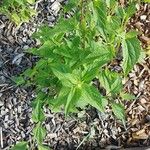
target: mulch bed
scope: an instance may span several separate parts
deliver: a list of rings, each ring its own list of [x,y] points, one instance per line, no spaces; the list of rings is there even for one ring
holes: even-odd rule
[[[72,115],[65,120],[63,113],[52,113],[48,108],[44,108],[46,120],[43,124],[47,130],[47,135],[44,142],[45,145],[49,145],[53,149],[59,150],[74,149],[78,148],[81,149],[94,150],[102,148],[111,149],[120,149],[124,147],[136,147],[136,150],[140,147],[143,149],[147,149],[143,147],[150,146],[150,57],[146,56],[144,60],[137,64],[127,78],[123,81],[125,90],[136,95],[136,100],[124,102],[127,116],[126,127],[123,126],[122,123],[115,119],[111,111],[108,106],[105,115],[90,107],[86,111],[82,111],[78,114]],[[53,26],[57,19],[60,4],[58,1],[50,0],[40,0],[35,6],[38,12],[38,16],[34,18],[28,23],[23,23],[19,29],[4,16],[0,14],[0,149],[9,150],[10,146],[21,140],[25,140],[29,141],[31,150],[34,143],[33,144],[32,131],[34,125],[31,119],[31,111],[32,113],[31,103],[35,96],[34,90],[23,87],[16,87],[11,78],[12,76],[17,75],[27,68],[32,66],[36,61],[38,57],[25,54],[24,50],[39,45],[39,42],[31,38],[32,33],[43,23],[47,23],[49,26]],[[140,32],[139,38],[143,44],[143,48],[146,48],[150,42],[150,10],[150,4],[143,4],[139,6],[137,5],[138,12],[131,20],[128,26],[130,28],[134,28]]]

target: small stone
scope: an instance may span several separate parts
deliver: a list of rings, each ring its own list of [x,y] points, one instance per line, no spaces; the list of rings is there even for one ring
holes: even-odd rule
[[[13,37],[12,36],[8,36],[9,43],[10,41],[13,45],[15,42],[15,41]]]
[[[2,67],[3,63],[0,59],[0,69]]]
[[[0,29],[2,29],[6,26],[5,25],[0,19]]]
[[[0,107],[4,105],[4,102],[2,101],[0,101]]]
[[[7,112],[3,110],[1,110],[1,115],[4,116]]]
[[[51,5],[51,8],[54,12],[56,14],[59,12],[60,8],[60,3],[56,1]]]
[[[26,45],[22,48],[25,50],[29,49],[29,47],[30,46]]]
[[[21,106],[18,106],[18,113],[21,113]]]
[[[16,100],[18,99],[14,98],[13,99],[13,104],[16,105],[17,104]]]
[[[23,42],[26,42],[27,40],[26,36],[25,38],[24,36],[22,39]]]
[[[55,17],[53,16],[49,16],[47,17],[48,21],[52,22],[55,21]]]
[[[47,131],[51,131],[50,126],[51,125],[47,124],[45,126],[47,130]]]
[[[25,138],[25,135],[23,131],[21,131],[22,138]]]
[[[20,65],[19,64],[21,63],[22,57],[25,55],[22,53],[20,54],[19,54],[16,56],[14,58],[12,62],[12,64]]]
[[[140,99],[141,104],[145,104],[147,101],[143,98]]]
[[[0,76],[0,84],[4,84],[6,82],[6,78],[4,76]]]
[[[136,9],[139,10],[140,9],[140,5],[138,4],[136,4]]]
[[[147,16],[145,15],[141,15],[143,16],[140,16],[141,21],[142,20],[146,20]]]
[[[6,115],[4,120],[6,123],[9,119],[9,117],[10,116]]]
[[[12,109],[12,105],[10,104],[8,104],[8,108],[11,110]]]
[[[32,40],[28,39],[26,42],[28,45],[32,43]]]
[[[146,118],[146,120],[150,122],[150,115],[147,115]]]
[[[51,133],[47,135],[49,136],[47,137],[50,137],[50,139],[56,138],[57,136],[57,134],[55,133]]]
[[[2,97],[2,95],[4,94],[0,93],[0,97]]]

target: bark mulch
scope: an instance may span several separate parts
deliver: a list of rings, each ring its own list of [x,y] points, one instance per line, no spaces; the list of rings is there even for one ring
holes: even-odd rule
[[[130,93],[135,95],[136,99],[133,101],[126,101],[124,102],[126,109],[127,118],[125,127],[120,121],[115,119],[111,111],[108,106],[105,114],[99,112],[93,108],[90,107],[75,115],[72,115],[65,120],[63,113],[52,113],[48,108],[44,108],[46,118],[48,119],[43,123],[47,130],[47,135],[43,144],[47,145],[53,149],[59,150],[80,149],[88,150],[109,149],[118,149],[129,148],[126,150],[130,150],[133,146],[137,150],[148,150],[150,145],[150,57],[147,56],[137,64],[127,78],[123,81],[124,85],[124,89]],[[31,47],[39,46],[39,42],[31,38],[32,33],[36,31],[38,26],[46,22],[49,26],[53,26],[56,21],[60,7],[62,1],[46,0],[39,0],[35,6],[35,8],[38,12],[37,17],[32,18],[30,22],[22,24],[20,28],[18,28],[4,16],[0,14],[0,149],[7,150],[18,141],[25,140],[29,141],[30,149],[34,149],[33,146],[32,130],[34,125],[31,119],[31,111],[32,113],[31,103],[35,96],[34,90],[24,87],[16,87],[11,78],[12,76],[17,75],[27,68],[32,66],[38,58],[25,53],[25,50]],[[142,42],[142,45],[144,49],[150,44],[150,4],[142,4],[136,6],[138,10],[137,14],[132,18],[128,26],[130,28],[134,28],[140,32],[139,38]],[[120,67],[117,62],[113,67],[114,69]],[[121,1],[121,5],[125,5],[125,1]]]

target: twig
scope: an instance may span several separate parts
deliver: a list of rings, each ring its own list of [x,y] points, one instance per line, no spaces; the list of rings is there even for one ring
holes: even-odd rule
[[[15,86],[11,86],[5,89],[2,89],[0,92],[1,93],[13,88]]]
[[[2,127],[0,127],[0,143],[2,149],[3,147],[3,136],[2,131]]]

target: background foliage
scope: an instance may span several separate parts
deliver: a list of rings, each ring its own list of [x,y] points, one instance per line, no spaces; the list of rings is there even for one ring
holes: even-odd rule
[[[29,7],[29,5],[34,3],[36,1],[34,0],[2,0],[0,7],[0,13],[5,14],[7,16],[14,22],[19,26],[20,25],[24,22],[28,22],[31,17],[32,16],[36,14],[35,10]]]

